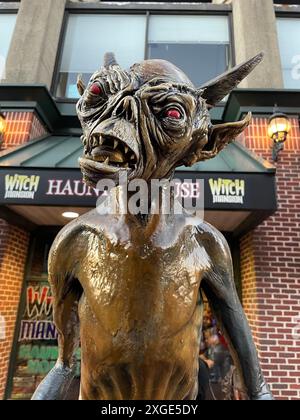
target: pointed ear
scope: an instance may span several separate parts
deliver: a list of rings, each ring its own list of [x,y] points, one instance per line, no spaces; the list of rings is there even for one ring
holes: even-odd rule
[[[81,96],[82,96],[86,88],[86,87],[83,81],[82,76],[83,75],[78,75],[77,78],[77,89],[80,95]]]
[[[252,118],[252,114],[248,113],[244,119],[240,121],[230,123],[226,123],[218,125],[213,125],[210,134],[208,143],[205,147],[208,151],[212,153],[213,157],[217,155],[221,151],[230,143],[231,143],[248,127],[250,123]]]
[[[207,102],[207,104],[213,107],[219,102],[235,88],[243,79],[247,77],[262,60],[264,55],[265,54],[261,53],[251,59],[240,65],[239,65],[211,81],[206,83],[206,84],[200,88],[205,90],[202,96]]]
[[[206,160],[214,158],[218,154],[229,144],[233,142],[239,134],[241,134],[248,126],[252,118],[252,114],[248,113],[246,117],[241,121],[216,125],[212,126],[208,135],[205,142],[202,140],[196,142],[196,146],[194,150],[190,155],[185,158],[183,163],[187,166],[192,166],[197,162]]]

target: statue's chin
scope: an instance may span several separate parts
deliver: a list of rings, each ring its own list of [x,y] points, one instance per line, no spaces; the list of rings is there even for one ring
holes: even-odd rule
[[[175,169],[164,168],[167,170],[162,171],[162,167],[157,164],[158,172],[155,172],[156,167],[155,166],[150,170],[146,172],[142,161],[137,162],[134,166],[126,167],[121,164],[116,164],[112,162],[107,163],[94,160],[86,157],[79,158],[79,163],[83,177],[83,181],[88,185],[94,188],[96,188],[98,182],[105,179],[112,180],[115,184],[115,186],[126,183],[135,179],[141,179],[147,182],[151,180],[159,180],[159,181],[172,179]]]
[[[113,164],[107,164],[103,162],[99,162],[83,157],[79,159],[79,163],[83,177],[84,182],[88,185],[96,188],[98,182],[104,179],[110,179],[114,181],[118,186],[119,182],[119,175],[125,172],[127,176],[127,179],[132,179],[135,171],[133,168],[125,168],[121,166],[117,166]]]

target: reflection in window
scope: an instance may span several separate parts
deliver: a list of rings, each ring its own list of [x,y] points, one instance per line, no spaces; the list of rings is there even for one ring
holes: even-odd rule
[[[183,16],[176,15],[172,16],[156,15],[150,16],[149,31],[148,52],[149,58],[160,58],[165,59],[175,64],[185,72],[197,87],[227,70],[229,63],[229,49],[230,39],[228,21],[227,16]]]
[[[5,63],[7,56],[10,44],[14,29],[16,20],[17,14],[12,14],[2,13],[0,16],[0,80],[5,78]]]
[[[283,72],[284,84],[285,88],[292,89],[300,89],[300,47],[299,43],[300,35],[300,19],[296,18],[277,18],[277,24],[279,43],[281,58]]]
[[[146,24],[146,15],[114,15],[110,14],[100,15],[91,15],[72,15],[69,17],[63,52],[58,84],[57,97],[69,97],[74,98],[78,97],[76,86],[77,75],[82,73],[84,82],[87,82],[96,69],[102,65],[105,52],[114,52],[120,65],[125,68],[129,68],[134,63],[143,60],[144,56]]]
[[[77,74],[83,74],[83,80],[87,83],[92,73],[102,64],[103,54],[111,50],[115,53],[118,61],[123,68],[128,69],[131,65],[144,59],[145,55],[149,58],[161,58],[172,62],[184,70],[196,86],[213,78],[227,69],[229,64],[229,29],[227,16],[150,15],[148,31],[146,14],[134,15],[94,14],[80,15],[74,14],[69,17],[63,49],[59,78],[58,88],[56,93],[57,97],[78,97],[76,86]]]

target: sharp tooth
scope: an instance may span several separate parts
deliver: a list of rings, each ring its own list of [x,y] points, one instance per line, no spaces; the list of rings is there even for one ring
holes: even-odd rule
[[[124,167],[126,168],[124,169],[128,169],[129,168],[129,164],[127,162]]]
[[[126,145],[124,148],[125,154],[127,154],[129,149]]]
[[[130,160],[135,160],[135,155],[133,155],[135,154],[131,155]]]
[[[114,140],[114,144],[113,149],[115,150],[117,148],[118,144],[118,140]]]
[[[93,145],[95,148],[98,144],[98,140],[99,140],[95,135],[93,138]]]
[[[100,136],[99,143],[99,145],[102,145],[104,141],[105,140],[101,137],[103,136]]]
[[[104,162],[105,165],[108,165],[109,163],[109,157],[107,157]]]

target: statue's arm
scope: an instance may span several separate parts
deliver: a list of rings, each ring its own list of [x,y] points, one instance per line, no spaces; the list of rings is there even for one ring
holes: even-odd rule
[[[79,345],[79,329],[78,304],[82,291],[79,281],[75,278],[74,267],[77,265],[75,260],[78,256],[75,247],[74,235],[66,235],[62,234],[57,237],[51,249],[49,256],[49,281],[51,286],[54,299],[53,308],[53,315],[58,334],[59,357],[55,366],[43,380],[35,392],[32,398],[34,400],[64,400],[75,374],[76,360],[74,353]]]
[[[269,400],[273,399],[272,395],[264,379],[261,369],[256,349],[248,322],[238,296],[234,282],[233,268],[230,250],[225,238],[217,231],[213,228],[209,226],[209,231],[199,229],[199,238],[204,244],[211,261],[211,266],[204,278],[201,286],[207,297],[214,313],[218,320],[223,333],[226,338],[235,363],[240,372],[251,400]]]

